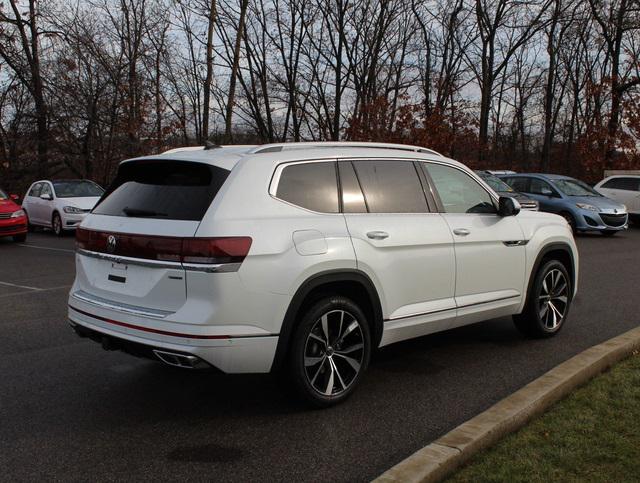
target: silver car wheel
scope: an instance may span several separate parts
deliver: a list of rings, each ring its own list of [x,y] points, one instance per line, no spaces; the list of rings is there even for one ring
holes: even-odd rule
[[[559,269],[551,269],[545,276],[543,280],[539,297],[539,317],[546,329],[552,331],[558,328],[562,323],[567,310],[569,299],[569,286],[564,274]]]
[[[310,385],[319,393],[325,396],[336,396],[347,390],[353,383],[360,372],[365,355],[364,337],[360,323],[352,314],[342,310],[335,310],[323,314],[314,324],[306,339],[304,354],[304,364],[305,374]]]

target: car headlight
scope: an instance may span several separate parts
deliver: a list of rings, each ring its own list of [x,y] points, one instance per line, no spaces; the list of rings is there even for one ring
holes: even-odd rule
[[[19,210],[15,212],[14,211],[11,215],[11,218],[17,218],[25,216],[25,212],[23,210]]]
[[[85,211],[81,209],[73,206],[66,206],[62,209],[65,213],[76,214],[80,214],[84,212]]]
[[[593,211],[598,211],[598,208],[592,205],[583,203],[576,203],[576,206],[581,209]]]

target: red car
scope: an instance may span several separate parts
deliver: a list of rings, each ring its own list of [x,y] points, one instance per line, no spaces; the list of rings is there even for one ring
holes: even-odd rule
[[[25,213],[18,204],[13,201],[18,199],[17,195],[8,196],[4,191],[0,189],[0,237],[8,236],[12,236],[15,242],[25,242],[27,237],[28,222]]]

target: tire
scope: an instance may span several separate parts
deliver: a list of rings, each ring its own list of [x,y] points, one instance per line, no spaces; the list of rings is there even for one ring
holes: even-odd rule
[[[55,212],[52,217],[52,229],[55,235],[59,237],[65,236],[64,235],[64,230],[62,226],[62,221],[59,214]]]
[[[568,212],[561,212],[560,215],[561,216],[568,222],[573,234],[577,234],[577,228],[576,221],[572,214]]]
[[[19,243],[21,243],[26,242],[27,238],[27,234],[25,232],[24,234],[16,235],[13,236],[13,241]]]
[[[369,326],[360,307],[351,300],[341,296],[331,296],[318,301],[302,316],[296,328],[289,353],[289,373],[292,384],[299,396],[308,403],[319,408],[329,407],[345,400],[351,395],[359,383],[368,366],[371,352],[371,338]]]
[[[513,317],[517,329],[528,337],[543,338],[554,336],[562,329],[567,318],[572,300],[572,290],[570,277],[565,266],[557,260],[549,260],[540,267],[536,275],[527,297],[526,305],[522,313]]]
[[[27,228],[28,232],[34,232],[36,228],[35,225],[31,224],[29,215],[27,211],[23,207],[23,211],[24,211],[27,218]]]
[[[617,234],[618,232],[618,230],[601,230],[601,234],[604,236],[613,236]]]

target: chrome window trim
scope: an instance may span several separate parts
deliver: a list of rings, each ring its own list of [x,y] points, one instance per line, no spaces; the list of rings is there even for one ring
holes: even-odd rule
[[[240,267],[241,263],[205,264],[187,263],[142,259],[130,257],[114,255],[82,249],[77,249],[78,254],[97,259],[104,260],[116,263],[153,268],[161,268],[211,273],[223,273],[236,272]]]
[[[105,309],[114,310],[120,312],[138,316],[142,316],[156,318],[164,318],[175,313],[176,312],[141,307],[124,303],[111,301],[88,293],[81,290],[72,293],[72,297],[83,302]]]

